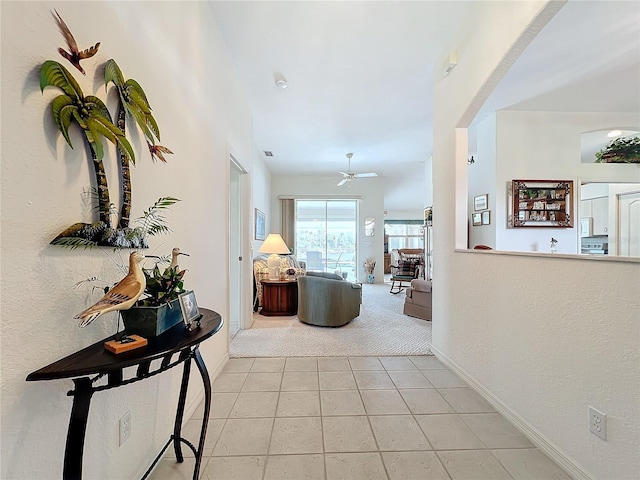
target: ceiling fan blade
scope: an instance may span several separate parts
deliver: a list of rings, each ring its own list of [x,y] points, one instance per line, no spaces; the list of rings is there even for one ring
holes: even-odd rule
[[[341,186],[345,184],[349,179],[347,178],[343,178],[337,185],[337,186]]]
[[[359,173],[354,175],[355,177],[360,178],[372,177],[376,177],[378,176],[377,173],[371,172],[367,172],[369,173]]]
[[[340,171],[338,173],[346,177],[350,175],[348,172],[344,172]]]

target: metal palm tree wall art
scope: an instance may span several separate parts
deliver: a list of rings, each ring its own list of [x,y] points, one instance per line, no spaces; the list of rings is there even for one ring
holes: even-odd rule
[[[168,228],[148,230],[144,228],[144,216],[139,226],[130,227],[131,197],[130,163],[135,164],[135,153],[125,134],[127,118],[132,118],[144,134],[152,159],[167,162],[162,154],[172,154],[171,150],[155,143],[160,140],[160,131],[142,87],[133,79],[126,80],[116,62],[112,58],[104,64],[104,76],[105,88],[112,82],[118,93],[117,115],[115,125],[105,104],[96,96],[84,94],[76,80],[64,66],[53,60],[44,61],[40,69],[40,85],[41,91],[50,86],[59,88],[63,93],[54,99],[51,105],[53,118],[58,128],[71,148],[73,148],[69,135],[69,128],[73,122],[80,127],[87,145],[93,165],[96,186],[93,190],[97,201],[98,221],[91,223],[78,222],[72,225],[58,235],[50,244],[72,247],[111,246],[121,248],[148,248],[147,236],[165,232]],[[103,162],[104,150],[102,142],[104,137],[116,146],[119,158],[119,173],[122,189],[122,203],[117,224],[112,226],[113,206],[110,200],[107,179]],[[79,61],[95,55],[101,43],[79,53],[75,39],[56,10],[56,20],[71,52],[59,48],[59,53],[85,75]],[[163,197],[150,209],[157,213],[180,200],[171,197]],[[164,219],[161,215],[154,219],[162,225]]]

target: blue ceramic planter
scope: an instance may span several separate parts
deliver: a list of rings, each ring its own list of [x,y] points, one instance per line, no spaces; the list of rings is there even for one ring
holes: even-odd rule
[[[122,312],[126,334],[136,334],[146,338],[157,336],[183,321],[182,313],[178,299],[158,307],[133,307],[130,309]]]

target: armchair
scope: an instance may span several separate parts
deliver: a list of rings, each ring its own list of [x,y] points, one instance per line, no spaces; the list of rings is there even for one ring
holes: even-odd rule
[[[298,277],[298,309],[297,316],[300,321],[311,325],[336,327],[345,325],[358,316],[360,312],[362,285],[346,281],[339,275],[328,273],[308,271],[306,275]]]

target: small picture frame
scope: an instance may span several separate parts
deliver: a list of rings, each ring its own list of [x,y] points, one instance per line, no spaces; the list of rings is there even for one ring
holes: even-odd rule
[[[183,320],[189,331],[193,328],[193,323],[197,321],[198,327],[202,316],[199,311],[194,291],[187,291],[179,295],[179,301],[183,317]]]
[[[489,225],[490,223],[490,212],[488,209],[487,211],[483,211],[481,215],[482,215],[482,219],[481,224],[484,225]]]
[[[254,220],[255,240],[261,240],[261,241],[265,240],[265,214],[261,211],[255,207],[254,212]]]
[[[478,211],[485,210],[488,208],[488,194],[482,194],[484,195],[479,195],[474,197],[474,211]]]
[[[472,225],[474,226],[478,226],[482,225],[482,215],[479,213],[473,213],[472,216]]]

